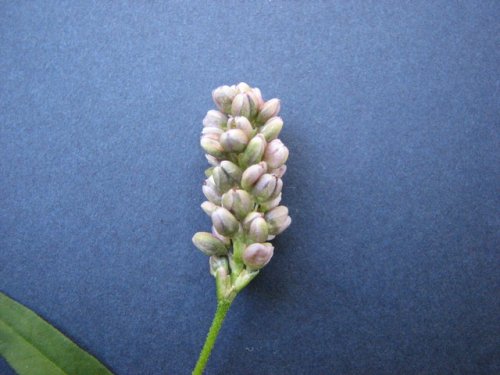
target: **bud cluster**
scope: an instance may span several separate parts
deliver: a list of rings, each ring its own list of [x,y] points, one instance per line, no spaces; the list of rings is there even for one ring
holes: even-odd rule
[[[207,177],[202,188],[207,201],[203,202],[201,206],[204,212],[212,219],[212,232],[198,232],[193,237],[193,243],[204,253],[211,257],[210,262],[211,273],[215,276],[219,271],[226,275],[257,271],[266,265],[273,255],[274,247],[268,242],[287,228],[292,223],[286,206],[280,205],[283,184],[282,178],[286,170],[286,163],[289,152],[287,148],[278,137],[284,123],[278,115],[281,102],[277,99],[263,100],[260,90],[243,83],[236,85],[219,87],[212,92],[213,99],[218,109],[208,111],[204,119],[200,143],[211,166],[206,172]]]

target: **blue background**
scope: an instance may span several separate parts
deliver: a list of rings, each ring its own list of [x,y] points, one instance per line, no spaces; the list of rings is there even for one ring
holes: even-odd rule
[[[275,241],[276,256],[231,308],[206,374],[491,374],[500,372],[499,198],[500,52],[500,3],[496,1],[418,1],[298,2],[261,1],[205,2],[31,2],[3,1],[0,6],[0,289],[36,311],[119,374],[188,374],[194,365],[215,309],[214,285],[205,258],[190,242],[194,232],[209,229],[209,220],[198,206],[203,200],[201,189],[206,162],[198,143],[202,118],[212,106],[211,89],[243,81],[260,88],[266,98],[280,97],[285,127],[281,137],[291,151],[282,202],[289,206],[294,224]],[[5,362],[0,362],[0,373],[11,373]]]

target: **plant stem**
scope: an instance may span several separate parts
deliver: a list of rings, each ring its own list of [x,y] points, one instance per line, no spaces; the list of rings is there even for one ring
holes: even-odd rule
[[[201,375],[205,368],[218,335],[225,317],[232,303],[232,299],[222,299],[218,301],[217,307],[214,318],[198,360],[194,369],[191,375]]]

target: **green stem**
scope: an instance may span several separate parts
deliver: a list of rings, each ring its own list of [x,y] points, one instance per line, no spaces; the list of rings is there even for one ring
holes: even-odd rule
[[[219,332],[223,323],[225,317],[232,303],[232,299],[222,299],[218,301],[216,312],[211,326],[207,336],[206,340],[195,367],[191,375],[201,375],[205,368],[216,340]]]

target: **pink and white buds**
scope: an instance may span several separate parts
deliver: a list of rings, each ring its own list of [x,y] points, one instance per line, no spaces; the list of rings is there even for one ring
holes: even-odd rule
[[[211,93],[218,110],[209,110],[203,120],[203,128],[200,143],[211,166],[205,172],[207,177],[202,189],[207,200],[200,207],[212,220],[212,233],[200,232],[193,237],[193,244],[210,257],[210,272],[217,277],[218,296],[226,296],[230,293],[241,290],[269,261],[273,255],[274,247],[268,242],[292,224],[288,209],[280,204],[282,197],[283,178],[289,153],[288,149],[279,138],[283,125],[283,120],[278,115],[280,108],[280,102],[277,98],[264,101],[260,90],[240,81],[237,85],[219,87]]]

